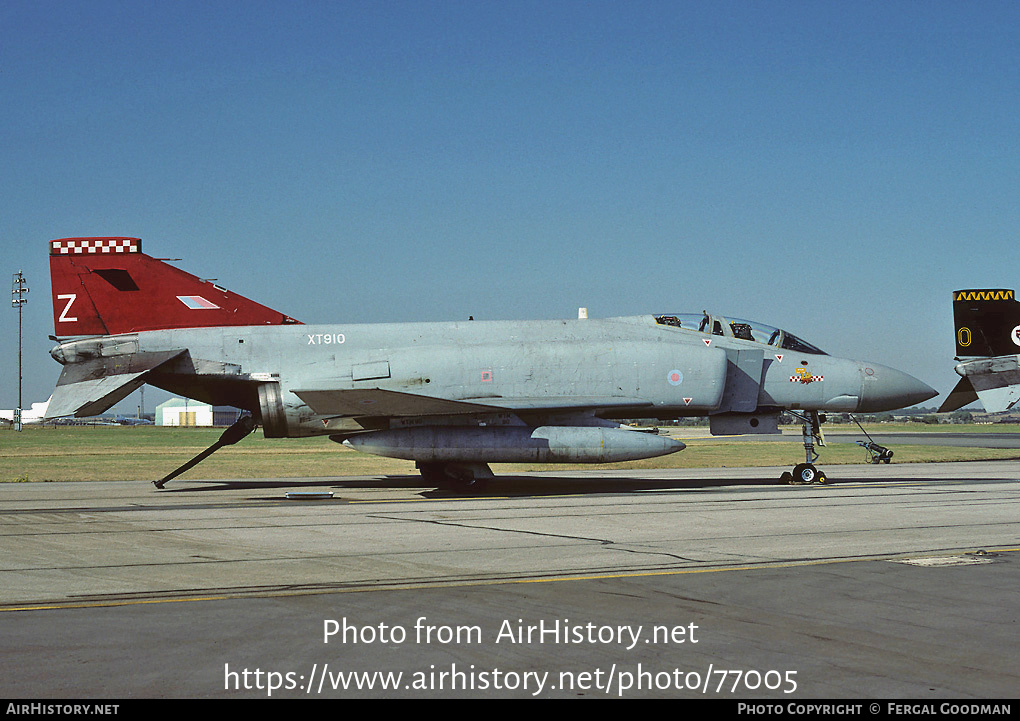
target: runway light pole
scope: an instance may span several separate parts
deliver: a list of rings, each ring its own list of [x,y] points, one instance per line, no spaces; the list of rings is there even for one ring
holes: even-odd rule
[[[13,274],[12,287],[12,306],[18,309],[18,405],[14,412],[13,427],[15,431],[22,431],[22,425],[21,419],[22,413],[22,309],[27,300],[24,296],[29,292],[23,273],[20,269],[17,273]]]

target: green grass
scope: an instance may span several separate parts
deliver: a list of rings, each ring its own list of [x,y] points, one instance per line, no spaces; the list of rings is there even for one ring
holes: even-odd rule
[[[588,469],[647,469],[791,466],[804,460],[804,444],[791,436],[790,442],[762,442],[742,441],[731,438],[725,440],[707,439],[684,439],[687,447],[684,451],[666,456],[622,463],[586,465]],[[894,453],[893,463],[904,463],[1020,459],[1020,449],[993,449],[889,444]],[[831,465],[870,463],[871,455],[854,443],[834,443],[829,441],[827,447],[815,449],[821,454],[817,464],[822,466]],[[541,471],[564,467],[550,464],[516,464],[501,467],[504,473],[511,473],[511,469]],[[494,464],[493,472],[500,472]]]
[[[1020,424],[997,423],[943,424],[931,424],[904,422],[898,423],[864,423],[865,430],[872,434],[876,434],[904,432],[921,433],[1020,433]],[[844,431],[860,433],[860,429],[853,423],[826,423],[823,427],[826,432]],[[800,425],[796,426],[781,426],[785,433],[800,433]]]
[[[95,480],[157,480],[214,443],[223,429],[139,427],[49,427],[27,426],[23,432],[0,431],[0,482]],[[302,439],[265,439],[258,431],[235,445],[220,450],[181,478],[265,478],[416,474],[413,462],[367,455],[346,448],[323,437]],[[745,442],[735,438],[686,438],[681,427],[674,434],[689,446],[680,453],[638,461],[600,465],[528,464],[492,464],[496,474],[567,469],[622,469],[790,466],[804,459],[799,429],[787,429],[788,442]],[[893,462],[939,462],[1020,458],[1020,450],[889,444],[895,453]],[[870,456],[854,443],[831,443],[821,451],[820,465],[832,465],[867,462]],[[998,432],[997,427],[984,425],[927,427],[920,424],[903,424],[895,430],[924,431]],[[876,434],[894,429],[886,426],[873,426]],[[825,426],[829,432],[842,426]]]
[[[155,480],[164,476],[214,443],[224,430],[203,428],[187,429],[146,426],[134,427],[79,426],[49,427],[27,426],[23,432],[0,432],[0,482],[29,481],[110,480]],[[373,457],[347,449],[323,437],[303,439],[265,439],[258,431],[235,445],[223,448],[181,477],[186,479],[302,477],[416,473],[413,462]]]

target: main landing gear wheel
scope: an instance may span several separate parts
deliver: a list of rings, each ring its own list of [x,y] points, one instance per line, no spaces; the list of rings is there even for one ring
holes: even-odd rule
[[[426,483],[435,485],[439,488],[462,494],[475,494],[485,492],[489,480],[494,477],[487,464],[473,463],[417,462],[416,465]]]

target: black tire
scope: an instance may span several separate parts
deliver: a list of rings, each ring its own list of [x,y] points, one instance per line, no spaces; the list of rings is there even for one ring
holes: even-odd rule
[[[794,482],[806,484],[817,482],[818,471],[811,463],[801,463],[794,467],[793,474]]]
[[[440,487],[450,482],[449,477],[445,474],[444,464],[428,462],[429,463],[416,463],[425,484]]]
[[[455,480],[452,489],[455,493],[466,495],[480,494],[486,492],[488,485],[488,479],[467,478]]]

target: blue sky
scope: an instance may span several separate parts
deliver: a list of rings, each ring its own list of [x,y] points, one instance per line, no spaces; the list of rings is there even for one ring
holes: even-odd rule
[[[706,309],[784,327],[834,354],[882,362],[912,373],[945,393],[955,384],[951,291],[959,288],[1020,286],[1020,4],[1013,2],[395,2],[61,2],[9,0],[0,5],[0,270],[25,270],[31,290],[25,318],[25,404],[46,399],[61,369],[48,355],[52,325],[45,241],[63,236],[140,236],[149,255],[183,258],[179,266],[307,322],[540,318],[572,318],[583,305],[595,317]],[[16,404],[17,312],[8,306],[0,321],[6,351],[0,358],[0,408]]]

